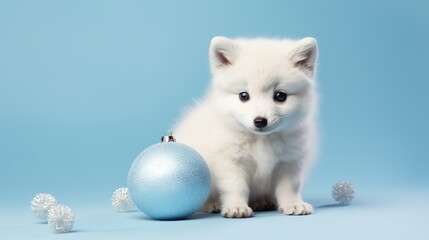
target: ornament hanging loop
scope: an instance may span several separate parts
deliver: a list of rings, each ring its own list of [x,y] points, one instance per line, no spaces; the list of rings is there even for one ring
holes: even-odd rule
[[[170,142],[174,142],[176,141],[170,130],[168,130],[165,135],[161,137],[161,143]]]

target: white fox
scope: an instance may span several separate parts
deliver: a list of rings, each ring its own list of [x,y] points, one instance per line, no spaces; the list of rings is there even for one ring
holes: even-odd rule
[[[212,75],[212,82],[206,96],[191,109],[176,126],[174,133],[178,142],[184,143],[196,149],[206,160],[212,176],[212,186],[210,196],[202,210],[210,212],[220,212],[224,217],[231,218],[251,217],[254,210],[278,209],[281,213],[291,215],[304,215],[311,214],[313,210],[311,205],[303,201],[301,193],[304,178],[316,151],[316,116],[317,101],[315,76],[318,51],[316,40],[312,38],[306,38],[296,41],[285,39],[230,39],[223,37],[213,37],[209,52]]]

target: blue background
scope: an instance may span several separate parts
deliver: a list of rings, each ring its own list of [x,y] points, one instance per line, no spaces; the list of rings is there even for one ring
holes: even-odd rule
[[[351,234],[356,238],[374,233],[384,237],[405,235],[427,239],[428,235],[419,226],[427,220],[429,194],[428,127],[429,117],[427,95],[429,80],[427,72],[429,51],[429,3],[425,1],[213,1],[1,1],[0,6],[0,187],[0,238],[58,238],[31,216],[29,202],[37,192],[53,193],[60,202],[70,206],[76,213],[76,232],[60,237],[82,239],[154,236],[158,234],[179,237],[181,232],[198,230],[195,234],[183,236],[199,238],[208,234],[215,238],[216,230],[230,232],[222,237],[252,236],[265,228],[269,229],[265,234],[284,239],[283,226],[293,229],[287,236],[332,236],[328,229],[344,224],[339,235]],[[210,79],[208,49],[211,38],[217,35],[232,37],[280,37],[299,38],[310,36],[317,38],[320,52],[318,77],[320,97],[321,152],[304,191],[307,198],[317,209],[311,217],[295,218],[281,216],[276,213],[260,213],[255,218],[233,222],[214,216],[197,215],[193,221],[171,222],[155,222],[146,220],[141,213],[114,214],[110,206],[110,196],[116,188],[125,186],[128,167],[141,150],[159,141],[159,137],[180,117],[184,108],[193,104],[193,100],[203,96]],[[346,208],[336,208],[330,197],[331,185],[340,180],[349,180],[357,187],[356,203]]]

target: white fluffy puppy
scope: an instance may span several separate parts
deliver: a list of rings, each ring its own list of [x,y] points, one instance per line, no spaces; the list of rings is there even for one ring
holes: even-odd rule
[[[304,215],[312,213],[312,206],[302,200],[301,191],[305,174],[315,153],[316,139],[315,117],[317,102],[315,87],[315,75],[317,56],[317,46],[315,38],[306,38],[296,41],[285,39],[280,40],[268,39],[230,39],[223,37],[213,37],[209,51],[212,74],[212,83],[204,99],[188,112],[174,130],[177,141],[189,145],[197,150],[206,160],[212,176],[212,187],[210,196],[203,210],[211,212],[220,212],[225,217],[232,218],[251,217],[254,210],[278,209],[282,214],[297,215]]]

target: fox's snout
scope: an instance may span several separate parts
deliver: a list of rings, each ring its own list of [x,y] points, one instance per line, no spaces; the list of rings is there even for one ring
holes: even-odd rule
[[[261,129],[267,126],[268,120],[265,118],[261,117],[257,117],[254,119],[254,123],[255,127],[256,127],[260,129]]]

